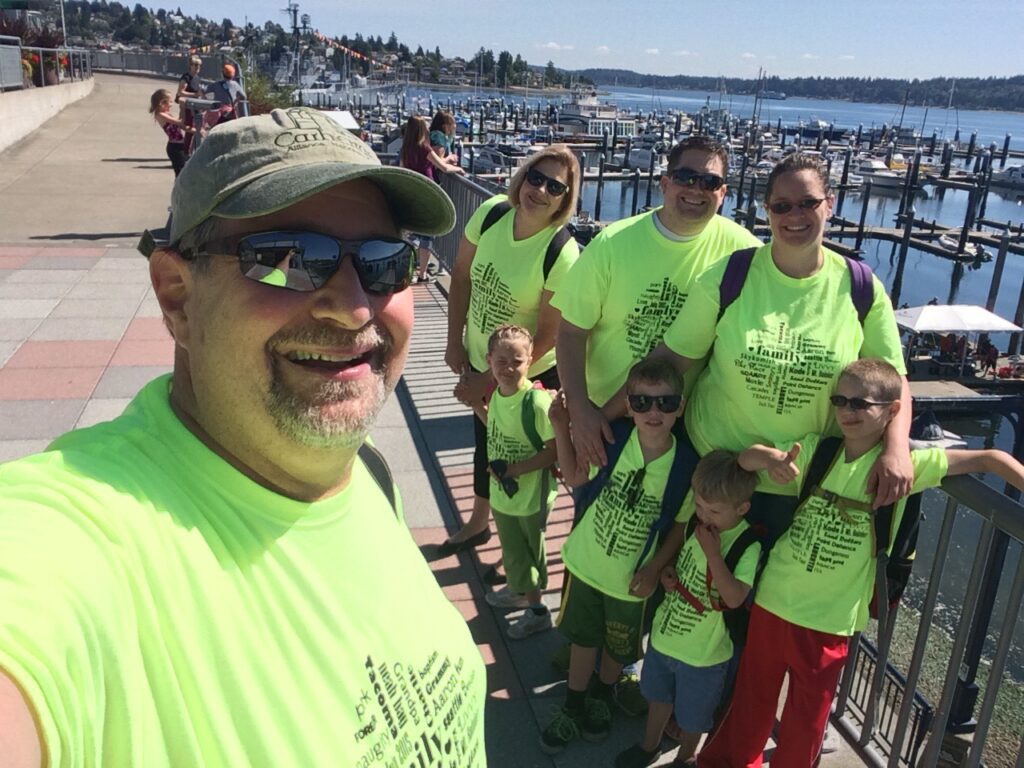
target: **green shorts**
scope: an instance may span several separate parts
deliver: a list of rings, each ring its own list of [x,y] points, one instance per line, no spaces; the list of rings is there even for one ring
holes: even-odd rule
[[[508,515],[493,509],[492,510],[501,546],[503,562],[507,578],[508,589],[512,592],[523,593],[536,589],[544,590],[547,586],[547,569],[544,531],[545,523],[544,516],[538,513],[533,515],[519,516]]]
[[[557,626],[570,642],[580,646],[602,648],[616,661],[625,664],[637,661],[642,655],[642,633],[647,605],[647,601],[626,601],[609,596],[575,577],[566,569],[562,593],[561,606]]]

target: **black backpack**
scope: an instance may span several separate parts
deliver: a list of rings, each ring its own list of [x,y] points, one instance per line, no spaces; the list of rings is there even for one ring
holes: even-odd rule
[[[898,604],[906,588],[913,566],[921,517],[922,493],[915,493],[906,499],[903,515],[896,531],[892,530],[895,504],[886,505],[873,512],[876,569],[875,590],[870,607],[870,615],[884,626],[888,621],[889,614]],[[808,467],[798,500],[798,508],[821,484],[842,448],[843,442],[840,437],[825,437],[819,444]]]
[[[546,249],[543,265],[543,278],[545,283],[559,255],[572,236],[568,226],[562,226],[553,236]],[[481,236],[486,232],[506,214],[514,209],[509,201],[503,201],[494,205],[488,212],[481,226],[480,232]]]
[[[700,458],[682,427],[681,418],[673,432],[676,442],[676,447],[661,503],[660,515],[651,526],[648,536],[637,562],[638,568],[661,538],[672,526],[682,506],[690,486],[690,479]],[[608,483],[614,468],[635,426],[631,418],[619,418],[610,424],[615,442],[605,445],[607,461],[589,481],[573,489],[574,509],[573,529],[577,525]]]

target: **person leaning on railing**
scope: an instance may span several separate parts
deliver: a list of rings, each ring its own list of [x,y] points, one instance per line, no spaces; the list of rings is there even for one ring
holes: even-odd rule
[[[577,158],[566,145],[553,145],[531,156],[511,179],[508,195],[496,195],[482,204],[466,225],[454,265],[448,305],[448,339],[444,362],[461,378],[456,394],[466,405],[482,400],[493,382],[486,360],[488,336],[500,325],[510,323],[524,327],[534,336],[533,355],[528,375],[550,389],[558,389],[554,344],[560,317],[550,300],[580,253],[575,240],[569,237],[548,270],[544,270],[548,247],[575,211],[581,176]],[[489,539],[489,481],[485,426],[475,417],[474,502],[471,520],[437,549],[442,556],[483,544]],[[504,204],[512,208],[494,221],[492,210]]]
[[[174,101],[179,104],[179,111],[186,129],[194,127],[194,117],[192,111],[182,104],[183,98],[201,98],[203,91],[203,84],[199,74],[202,64],[201,58],[193,55],[189,60],[189,70],[180,77]],[[194,132],[186,130],[185,142],[184,146],[186,155],[191,151],[192,140]]]

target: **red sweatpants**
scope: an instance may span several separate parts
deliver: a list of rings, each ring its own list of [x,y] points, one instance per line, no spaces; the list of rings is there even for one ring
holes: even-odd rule
[[[797,626],[755,605],[752,610],[746,647],[741,659],[732,701],[724,721],[699,754],[697,761],[699,768],[757,768],[762,765],[762,752],[773,729],[779,696],[786,672],[791,675],[778,735],[778,745],[771,759],[771,768],[807,768],[816,765],[836,687],[847,657],[849,637],[829,634]]]

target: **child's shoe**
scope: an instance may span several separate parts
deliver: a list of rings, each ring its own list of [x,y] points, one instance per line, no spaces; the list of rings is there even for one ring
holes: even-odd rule
[[[555,671],[563,677],[567,676],[570,660],[571,647],[569,643],[565,643],[554,652],[551,658],[551,664]]]
[[[551,629],[553,625],[550,611],[546,610],[539,614],[528,608],[520,617],[511,623],[508,629],[508,636],[512,639],[520,640],[537,633]]]
[[[530,603],[525,594],[512,592],[506,587],[499,590],[485,594],[485,601],[493,607],[506,610],[528,608]]]
[[[631,717],[636,717],[646,715],[648,708],[648,704],[640,689],[639,676],[635,671],[623,671],[614,687],[613,699],[618,708]]]
[[[547,755],[556,755],[563,751],[570,742],[580,736],[580,720],[568,712],[563,706],[555,710],[555,716],[541,734],[540,747]]]
[[[660,750],[656,749],[652,752],[648,752],[642,748],[639,744],[635,744],[617,755],[614,764],[615,768],[646,768],[654,764],[661,755]]]
[[[607,701],[601,699],[588,696],[584,703],[584,715],[580,725],[581,736],[586,740],[592,742],[601,742],[609,735],[611,728],[611,711]]]

